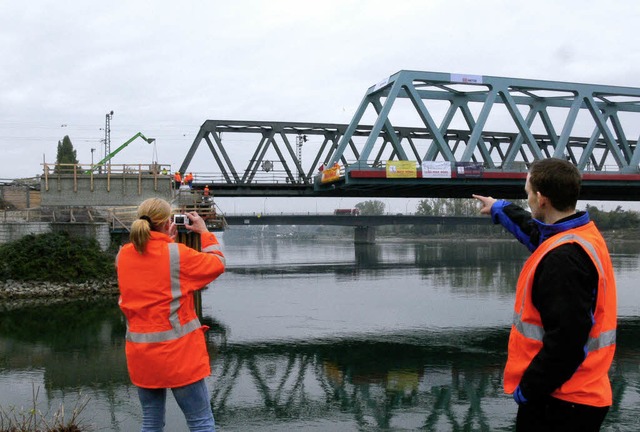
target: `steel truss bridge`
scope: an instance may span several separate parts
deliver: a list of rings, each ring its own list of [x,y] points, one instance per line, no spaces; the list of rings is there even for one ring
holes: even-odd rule
[[[294,123],[229,120],[208,120],[203,123],[179,170],[187,173],[197,151],[209,152],[213,159],[210,172],[197,175],[195,185],[202,188],[207,183],[217,196],[386,197],[469,197],[472,192],[510,198],[521,198],[528,165],[534,160],[552,157],[569,159],[583,174],[582,199],[615,200],[637,200],[640,195],[640,153],[637,148],[637,138],[640,133],[640,88],[416,71],[400,71],[369,88],[349,124]],[[403,177],[390,177],[389,167],[399,161],[415,161],[416,170]],[[434,177],[423,169],[425,162],[449,162],[450,171],[447,177]],[[338,175],[328,180],[318,169],[321,165],[330,168],[339,165]],[[464,174],[464,167],[475,167],[471,175]]]

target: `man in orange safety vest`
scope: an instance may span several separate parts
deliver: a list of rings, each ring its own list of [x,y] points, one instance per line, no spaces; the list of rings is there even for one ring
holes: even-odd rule
[[[574,165],[563,159],[551,158],[533,161],[525,185],[530,213],[513,203],[479,195],[472,196],[483,204],[480,213],[490,215],[495,223],[500,223],[533,253],[524,264],[517,283],[513,319],[508,348],[508,357],[504,372],[504,389],[518,404],[516,431],[572,431],[581,432],[598,431],[612,403],[612,392],[608,374],[614,356],[617,324],[616,285],[611,259],[603,237],[585,211],[575,211],[581,185],[580,173]]]

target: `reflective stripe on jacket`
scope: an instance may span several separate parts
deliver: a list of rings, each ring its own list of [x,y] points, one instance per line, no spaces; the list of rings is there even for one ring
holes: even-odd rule
[[[578,243],[590,257],[596,268],[599,276],[596,306],[593,316],[593,323],[585,349],[586,355],[585,359],[569,380],[556,389],[551,395],[556,398],[571,402],[600,407],[611,406],[612,396],[608,373],[615,351],[617,313],[616,306],[616,290],[614,274],[608,251],[603,238],[593,223],[593,222],[558,234],[548,239],[537,248],[525,263],[519,277],[516,293],[513,323],[509,340],[508,358],[504,374],[504,388],[506,393],[513,393],[530,363],[543,346],[544,331],[540,315],[532,301],[532,288],[536,269],[543,257],[554,248],[567,243]]]
[[[187,385],[210,375],[210,363],[204,335],[207,327],[200,324],[194,308],[193,292],[205,287],[224,271],[224,257],[219,249],[219,245],[214,233],[201,234],[202,253],[190,248],[183,244],[173,242],[167,235],[152,231],[144,253],[140,255],[130,243],[122,246],[116,261],[120,294],[119,305],[127,321],[126,346],[127,364],[131,380],[137,386],[147,388],[169,388]]]

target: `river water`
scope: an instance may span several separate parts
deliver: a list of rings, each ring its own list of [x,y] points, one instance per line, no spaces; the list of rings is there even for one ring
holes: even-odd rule
[[[516,404],[502,392],[501,382],[516,278],[528,251],[514,241],[455,240],[420,242],[401,240],[356,248],[350,241],[255,240],[236,244],[222,239],[229,269],[202,294],[204,322],[212,328],[208,334],[213,374],[208,380],[216,422],[221,431],[416,431],[513,431]],[[81,423],[95,431],[139,431],[141,416],[136,390],[128,380],[123,344],[124,324],[114,298],[40,305],[2,307],[0,322],[0,406],[5,412],[31,406],[36,392],[39,410],[54,413],[62,404],[68,414],[77,404],[87,403],[80,415]],[[604,431],[640,431],[640,290],[640,243],[613,243],[610,247],[617,276],[620,320],[616,358],[611,372],[615,402],[605,422]],[[186,431],[184,420],[172,396],[167,401],[167,431]]]

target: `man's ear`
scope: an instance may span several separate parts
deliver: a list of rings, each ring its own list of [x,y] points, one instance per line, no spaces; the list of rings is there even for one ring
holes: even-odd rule
[[[538,191],[537,193],[536,191],[536,196],[538,204],[539,207],[544,208],[548,205],[550,204],[550,203],[549,199]]]

